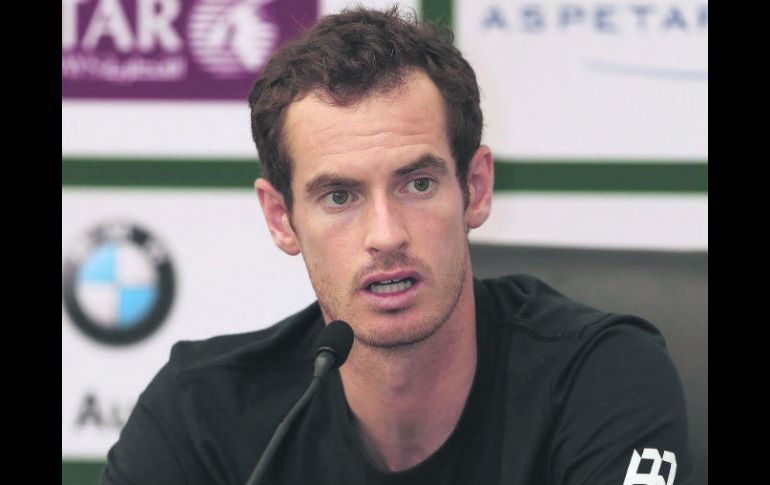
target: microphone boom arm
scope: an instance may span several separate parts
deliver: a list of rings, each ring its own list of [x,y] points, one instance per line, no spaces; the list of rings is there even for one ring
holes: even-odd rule
[[[313,379],[305,392],[280,423],[262,455],[262,456],[249,479],[246,485],[257,485],[264,474],[272,460],[273,456],[282,442],[296,416],[308,402],[317,389],[323,377],[319,377],[314,375]]]

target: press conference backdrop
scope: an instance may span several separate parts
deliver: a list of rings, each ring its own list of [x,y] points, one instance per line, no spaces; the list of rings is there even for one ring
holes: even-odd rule
[[[305,0],[141,0],[62,0],[62,483],[92,483],[142,389],[165,362],[173,342],[262,328],[307,305],[314,297],[301,259],[284,255],[272,244],[251,185],[260,172],[251,138],[245,97],[254,78],[274,48],[322,15],[340,10],[349,2]],[[425,0],[399,3],[456,30],[455,42],[477,72],[485,117],[484,141],[495,153],[496,181],[492,217],[471,235],[473,263],[479,276],[504,271],[534,273],[571,296],[610,310],[637,313],[654,321],[663,330],[684,380],[699,483],[707,483],[707,266],[708,4],[697,1],[594,2]],[[684,311],[672,311],[681,292],[691,294]],[[393,2],[369,1],[366,5],[385,7]],[[644,277],[635,261],[648,261]]]

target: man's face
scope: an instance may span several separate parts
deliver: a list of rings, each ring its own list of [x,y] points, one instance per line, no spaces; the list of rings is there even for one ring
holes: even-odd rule
[[[469,261],[462,193],[456,177],[456,168],[447,136],[445,109],[441,95],[430,79],[422,72],[410,75],[403,87],[390,93],[373,95],[354,105],[346,107],[331,106],[313,93],[289,106],[285,117],[284,134],[293,163],[292,188],[294,200],[291,218],[296,244],[303,256],[326,321],[341,319],[351,324],[358,340],[367,345],[386,348],[418,342],[432,335],[452,314],[463,290]]]

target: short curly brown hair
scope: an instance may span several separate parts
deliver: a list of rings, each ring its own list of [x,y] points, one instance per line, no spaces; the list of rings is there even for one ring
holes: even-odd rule
[[[294,40],[287,43],[272,57],[253,86],[248,98],[251,114],[252,135],[263,167],[263,175],[283,196],[290,212],[293,204],[291,189],[292,164],[282,136],[283,119],[287,106],[313,91],[320,90],[338,106],[352,105],[375,92],[384,92],[402,84],[409,70],[420,69],[429,76],[443,96],[447,115],[448,137],[466,207],[468,202],[467,172],[470,159],[480,144],[483,120],[476,76],[470,65],[453,45],[453,35],[451,31],[417,19],[415,13],[403,17],[396,6],[385,12],[356,7],[323,18]]]

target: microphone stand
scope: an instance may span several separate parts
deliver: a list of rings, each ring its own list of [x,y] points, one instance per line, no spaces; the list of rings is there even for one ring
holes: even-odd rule
[[[323,378],[334,365],[336,359],[334,353],[326,349],[321,349],[318,354],[315,361],[315,366],[313,378],[307,389],[301,397],[291,409],[278,426],[249,479],[246,485],[257,485],[264,475],[276,452],[297,415],[312,397],[318,388]]]

